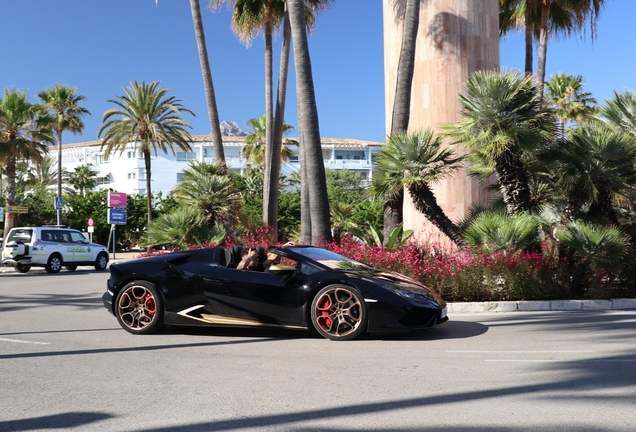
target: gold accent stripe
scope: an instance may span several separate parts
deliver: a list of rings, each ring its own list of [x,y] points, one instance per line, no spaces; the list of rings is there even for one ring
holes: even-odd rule
[[[213,314],[201,313],[201,318],[189,315],[192,312],[205,306],[201,305],[198,305],[182,311],[178,313],[178,315],[204,322],[212,324],[227,325],[253,326],[270,327],[277,327],[295,329],[305,329],[305,327],[300,326],[282,325],[263,323],[259,321],[217,315]]]

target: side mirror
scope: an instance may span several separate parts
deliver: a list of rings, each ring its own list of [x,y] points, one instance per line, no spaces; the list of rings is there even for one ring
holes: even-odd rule
[[[269,267],[269,271],[273,274],[277,275],[282,274],[291,274],[296,271],[295,267],[283,264],[274,264]]]

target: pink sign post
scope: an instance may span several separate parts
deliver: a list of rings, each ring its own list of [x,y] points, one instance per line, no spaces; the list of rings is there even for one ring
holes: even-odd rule
[[[107,200],[107,206],[110,208],[125,208],[127,203],[127,197],[126,193],[114,192],[109,192]]]

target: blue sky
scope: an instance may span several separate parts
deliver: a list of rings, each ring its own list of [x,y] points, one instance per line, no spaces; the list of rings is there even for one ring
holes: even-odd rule
[[[84,106],[93,114],[85,119],[85,132],[81,135],[65,135],[64,142],[71,143],[95,140],[104,112],[112,106],[107,100],[123,93],[121,89],[133,80],[158,81],[195,113],[197,117],[185,116],[193,127],[192,134],[209,134],[209,127],[199,62],[188,0],[138,0],[87,1],[83,0],[0,0],[0,33],[1,47],[0,89],[13,87],[28,91],[34,102],[38,91],[58,83],[76,86],[79,93],[87,97]],[[337,0],[333,7],[318,17],[316,29],[309,41],[322,137],[350,138],[383,141],[385,134],[382,23],[382,0]],[[607,0],[598,24],[596,41],[592,42],[588,31],[585,41],[579,36],[551,41],[548,50],[547,76],[560,72],[584,75],[586,89],[600,101],[612,96],[612,91],[636,90],[636,32],[632,26],[636,11],[636,0]],[[236,121],[244,130],[247,119],[264,115],[264,58],[262,37],[257,37],[249,48],[240,43],[230,28],[230,11],[223,7],[215,12],[205,8],[202,12],[220,119]],[[523,39],[521,34],[508,36],[501,44],[501,66],[523,69],[524,53]],[[286,122],[297,126],[295,84],[292,64],[288,92]],[[280,36],[275,39],[275,72],[278,68]]]

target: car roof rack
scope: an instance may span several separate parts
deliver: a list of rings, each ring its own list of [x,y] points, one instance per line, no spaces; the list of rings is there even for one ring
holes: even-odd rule
[[[49,224],[45,225],[42,225],[42,227],[46,227],[59,228],[69,228],[65,225],[56,225],[52,224],[48,225]]]

